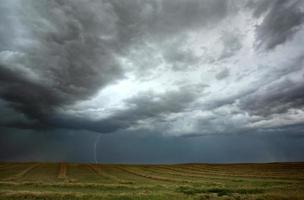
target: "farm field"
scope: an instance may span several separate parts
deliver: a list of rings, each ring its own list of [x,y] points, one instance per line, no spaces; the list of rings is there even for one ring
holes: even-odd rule
[[[79,200],[94,199],[118,200],[128,199],[133,200],[146,199],[153,200],[168,199],[180,200],[223,199],[260,199],[304,199],[304,163],[280,163],[258,164],[190,164],[168,165],[134,165],[90,164],[54,163],[0,163],[0,200],[31,199],[39,200],[60,199],[64,200],[75,199]]]

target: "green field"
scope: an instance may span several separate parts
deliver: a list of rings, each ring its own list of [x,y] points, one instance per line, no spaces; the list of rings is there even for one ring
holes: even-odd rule
[[[39,199],[43,200],[52,199],[133,199],[178,199],[182,200],[193,199],[295,199],[304,199],[304,163],[282,163],[260,164],[191,164],[169,165],[122,165],[92,164],[42,163],[0,163],[0,200],[23,199]]]

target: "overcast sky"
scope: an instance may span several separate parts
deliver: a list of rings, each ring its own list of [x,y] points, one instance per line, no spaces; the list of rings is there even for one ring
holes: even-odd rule
[[[300,0],[105,0],[0,0],[0,160],[42,160],[51,161],[149,163],[196,162],[249,162],[304,161],[304,126],[304,1]]]

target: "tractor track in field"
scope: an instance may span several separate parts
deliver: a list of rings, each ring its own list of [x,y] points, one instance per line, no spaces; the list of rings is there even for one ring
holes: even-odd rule
[[[149,175],[138,172],[132,171],[134,170],[127,169],[123,167],[116,167],[117,169],[121,169],[120,170],[133,175],[141,177],[148,179],[159,181],[172,182],[181,182],[181,181],[174,179],[170,179],[163,177],[151,175]]]
[[[0,170],[9,170],[19,168],[21,167],[16,164],[17,165],[12,164],[14,165],[8,165],[2,166],[1,165]]]
[[[188,177],[197,178],[206,178],[208,174],[193,173],[191,172],[185,171],[178,169],[170,167],[164,166],[158,166],[157,168],[171,171],[172,172],[167,172],[172,175],[176,175]]]
[[[59,166],[58,174],[57,178],[60,179],[67,179],[68,178],[67,175],[67,164],[63,163],[60,163]]]
[[[193,171],[191,174],[191,172],[179,170],[177,169],[164,166],[159,166],[155,168],[150,170],[151,171],[157,172],[160,173],[166,173],[173,176],[181,176],[187,178],[196,178],[198,181],[204,179],[209,179],[216,180],[214,179],[221,180],[230,180],[234,178],[243,179],[253,178],[262,179],[268,178],[269,179],[274,179],[281,180],[281,178],[279,177],[268,177],[250,176],[245,177],[247,176],[228,175],[225,175],[213,173],[199,173],[199,172],[194,174]],[[167,170],[169,171],[163,171],[157,170],[157,168],[160,169]],[[283,180],[287,180],[289,179],[285,179]]]
[[[280,172],[273,172],[266,174],[253,174],[249,172],[246,172],[247,174],[243,174],[246,173],[241,171],[238,171],[227,173],[223,172],[223,170],[219,169],[212,169],[208,170],[200,167],[201,166],[183,166],[182,169],[184,169],[186,173],[187,172],[194,174],[206,176],[222,177],[231,178],[260,178],[279,179],[286,179],[288,180],[289,178],[287,178]],[[291,178],[291,179],[295,179],[293,178]]]
[[[92,171],[99,176],[100,176],[106,179],[112,180],[116,182],[123,182],[125,181],[118,178],[119,177],[114,176],[102,171],[102,169],[100,167],[93,164],[88,164],[87,167]]]
[[[173,176],[181,176],[187,178],[197,178],[198,180],[204,178],[204,179],[208,177],[206,176],[202,176],[201,174],[201,176],[193,174],[188,174],[178,171],[174,169],[169,168],[160,166],[158,166],[152,169],[146,169],[153,173],[160,173],[167,174]],[[164,171],[165,170],[167,171]]]
[[[17,180],[23,177],[27,174],[32,170],[40,165],[39,163],[34,163],[36,164],[33,164],[20,172],[17,174],[13,176],[6,179],[4,180],[10,181]]]
[[[6,163],[5,164],[1,164],[0,167],[0,169],[2,169],[12,166]]]
[[[204,172],[200,171],[200,172],[193,170],[191,170],[179,167],[179,168],[172,167],[166,166],[158,166],[158,168],[172,171],[171,174],[178,173],[175,175],[181,175],[186,177],[201,178],[207,178],[211,176],[219,178],[224,177],[226,177],[227,176],[220,173],[216,173]],[[235,177],[237,177],[236,175]]]

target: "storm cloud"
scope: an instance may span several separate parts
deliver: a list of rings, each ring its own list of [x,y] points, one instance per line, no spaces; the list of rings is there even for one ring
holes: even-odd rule
[[[57,136],[63,132],[77,131],[82,132],[84,137],[90,134],[129,135],[149,132],[148,138],[156,138],[161,142],[170,140],[166,137],[179,137],[182,139],[171,139],[179,143],[184,138],[202,136],[223,137],[246,133],[254,135],[259,134],[303,134],[304,116],[304,3],[300,0],[249,0],[245,1],[197,0],[184,1],[160,0],[137,1],[133,0],[120,1],[96,0],[85,1],[75,0],[43,0],[39,1],[3,0],[0,7],[0,110],[3,115],[0,120],[0,130],[7,132],[28,132],[32,134],[44,132]]]
[[[98,89],[102,88],[122,75],[121,69],[115,60],[114,51],[116,43],[115,28],[115,15],[109,11],[108,4],[101,2],[93,2],[89,4],[59,1],[23,2],[13,1],[3,5],[7,6],[6,11],[10,18],[2,23],[3,27],[7,26],[13,29],[9,32],[5,32],[1,34],[1,40],[9,41],[11,45],[1,51],[1,97],[9,102],[13,108],[24,113],[26,116],[35,120],[44,121],[58,107],[83,99],[85,99],[94,94]]]
[[[285,1],[283,0],[269,1],[261,1],[257,3],[257,9],[256,7],[255,15],[259,16],[264,12],[268,11],[262,22],[258,27],[256,31],[257,31],[257,35],[259,39],[258,41],[260,46],[264,46],[268,49],[271,49],[283,43],[292,38],[293,35],[299,30],[300,30],[304,19],[303,8],[303,4],[300,0],[294,1]]]

